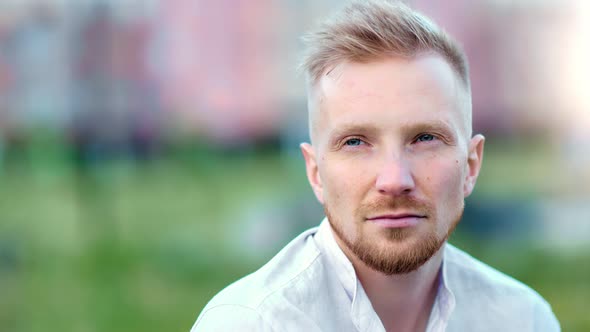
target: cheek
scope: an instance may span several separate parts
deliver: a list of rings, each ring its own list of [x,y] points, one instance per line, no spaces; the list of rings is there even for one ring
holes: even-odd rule
[[[354,163],[342,161],[325,163],[320,171],[323,186],[324,198],[329,202],[333,204],[350,204],[362,198],[367,186],[368,180],[368,170],[365,163],[360,162]]]
[[[437,158],[431,158],[430,160],[421,162],[417,169],[419,174],[418,176],[422,184],[422,190],[429,196],[433,198],[440,198],[444,200],[454,197],[462,193],[464,175],[462,165],[456,161],[456,158],[445,159]]]

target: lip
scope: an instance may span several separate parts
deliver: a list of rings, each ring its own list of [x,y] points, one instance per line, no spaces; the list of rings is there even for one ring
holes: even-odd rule
[[[424,215],[412,213],[397,213],[395,214],[388,214],[380,215],[365,219],[368,220],[367,221],[386,228],[400,228],[411,227],[415,226],[427,217]]]

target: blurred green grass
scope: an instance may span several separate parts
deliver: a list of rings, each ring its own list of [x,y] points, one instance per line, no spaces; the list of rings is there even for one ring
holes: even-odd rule
[[[37,157],[29,166],[4,170],[0,178],[0,330],[9,332],[70,331],[187,331],[206,302],[227,284],[254,270],[271,257],[272,250],[257,257],[242,254],[229,246],[227,232],[238,211],[258,200],[273,197],[289,201],[301,195],[312,195],[305,179],[302,161],[271,153],[227,155],[222,153],[193,154],[183,153],[181,158],[170,158],[139,165],[122,159],[80,172],[62,159]],[[565,331],[590,331],[590,318],[586,313],[590,305],[590,253],[565,254],[532,246],[527,243],[487,243],[460,233],[453,237],[453,242],[491,265],[532,286],[551,303]],[[539,179],[550,170],[551,162],[538,162],[548,158],[546,151],[530,149],[527,156],[518,149],[492,148],[486,154],[486,164],[478,191],[495,195],[531,195],[539,190]],[[516,175],[509,170],[533,163],[536,171]],[[296,230],[304,229],[305,221]]]

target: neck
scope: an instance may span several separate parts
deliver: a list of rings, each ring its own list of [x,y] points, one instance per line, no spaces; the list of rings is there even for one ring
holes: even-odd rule
[[[337,241],[345,254],[350,260],[361,283],[377,314],[388,332],[397,331],[425,331],[430,313],[437,293],[439,272],[442,262],[444,246],[429,260],[419,268],[411,273],[398,275],[386,275],[370,268],[362,262],[354,255],[347,250],[346,246]]]

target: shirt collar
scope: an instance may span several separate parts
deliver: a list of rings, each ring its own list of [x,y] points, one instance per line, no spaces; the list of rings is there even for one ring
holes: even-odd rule
[[[334,237],[331,227],[326,217],[319,226],[318,231],[314,237],[321,252],[325,255],[335,274],[339,280],[351,303],[351,313],[353,321],[359,330],[385,331],[365,292],[356,275],[353,265],[338,245]],[[448,283],[447,266],[445,259],[446,243],[443,252],[443,261],[440,275],[438,279],[439,284],[436,298],[429,319],[426,331],[444,331],[451,315],[455,307],[455,298]]]
[[[338,277],[349,299],[352,301],[356,292],[357,277],[353,265],[343,252],[335,240],[332,231],[332,229],[326,217],[320,225],[315,238],[318,245],[323,254],[327,257],[327,261],[332,265],[333,270]]]
[[[443,249],[443,260],[441,268],[441,272],[438,279],[438,288],[435,302],[431,311],[426,331],[430,332],[439,331],[445,331],[451,315],[455,307],[455,297],[449,285],[449,280],[447,272],[448,266],[445,261],[447,243]]]
[[[359,331],[381,331],[385,332],[384,328],[361,284],[356,275],[353,265],[336,242],[332,229],[326,217],[320,225],[316,238],[316,242],[327,259],[333,270],[340,282],[350,301],[350,312],[352,320]]]

